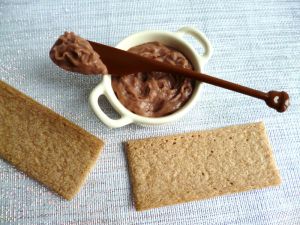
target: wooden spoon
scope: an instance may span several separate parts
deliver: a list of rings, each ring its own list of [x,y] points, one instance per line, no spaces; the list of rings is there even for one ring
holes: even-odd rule
[[[288,107],[290,103],[288,93],[281,91],[274,91],[264,92],[247,87],[224,80],[202,73],[189,70],[167,64],[146,58],[133,53],[132,53],[108,46],[95,42],[89,41],[94,50],[101,56],[101,59],[106,66],[110,74],[115,76],[135,73],[140,72],[146,72],[157,71],[177,74],[181,74],[190,78],[217,86],[237,92],[253,97],[260,99],[265,101],[268,106],[275,109],[279,112],[284,112]]]

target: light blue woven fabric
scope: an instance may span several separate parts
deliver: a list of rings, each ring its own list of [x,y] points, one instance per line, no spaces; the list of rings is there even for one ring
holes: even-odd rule
[[[300,225],[300,106],[300,0],[279,1],[275,0],[230,1],[180,0],[130,0],[44,1],[0,0],[0,79],[12,85],[97,136],[106,140],[105,148],[86,184],[76,198],[70,202],[65,201],[0,159],[0,224],[119,224],[216,224],[220,225],[237,224]],[[84,37],[110,45],[114,45],[125,37],[135,32],[151,29],[173,31],[185,25],[193,26],[204,32],[210,40],[214,48],[214,54],[204,70],[210,74],[265,91],[272,90],[286,90],[291,94],[292,104],[288,112],[280,114],[269,108],[261,101],[225,90],[207,85],[202,90],[202,96],[191,112],[178,122],[157,127],[143,127],[132,125],[119,129],[108,129],[96,117],[88,106],[88,94],[100,79],[76,75],[60,70],[49,60],[48,52],[56,38],[66,30],[72,30]],[[265,122],[275,156],[282,178],[282,186],[252,191],[141,212],[135,211],[131,198],[129,181],[126,162],[121,142],[131,139],[219,127],[227,125],[259,121]],[[113,111],[107,102],[101,102],[107,113],[113,116]],[[197,48],[196,41],[188,39]]]

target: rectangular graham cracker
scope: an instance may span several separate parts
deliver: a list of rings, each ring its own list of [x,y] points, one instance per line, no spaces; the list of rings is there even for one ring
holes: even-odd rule
[[[80,189],[84,182],[89,172],[94,165],[102,149],[104,144],[101,140],[47,108],[38,103],[0,80],[0,157],[7,161],[31,177],[37,180],[68,200],[72,199]]]
[[[135,206],[137,210],[142,210],[195,200],[205,199],[225,194],[233,193],[271,186],[280,184],[281,181],[279,173],[275,163],[265,130],[264,124],[262,122],[228,127],[213,130],[196,132],[163,137],[151,138],[140,140],[127,141],[125,149],[127,156]]]

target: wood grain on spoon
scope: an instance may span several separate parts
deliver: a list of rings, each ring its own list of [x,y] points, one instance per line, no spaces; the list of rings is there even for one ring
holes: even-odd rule
[[[227,89],[260,99],[265,101],[268,106],[275,109],[279,112],[283,112],[286,111],[290,103],[288,93],[281,91],[274,91],[264,92],[247,87],[224,80],[202,73],[193,71],[170,65],[146,58],[129,52],[108,46],[95,42],[89,41],[94,50],[101,56],[101,59],[106,66],[110,74],[114,76],[121,76],[126,74],[130,74],[134,73],[156,71],[180,74],[194,79],[203,82]]]

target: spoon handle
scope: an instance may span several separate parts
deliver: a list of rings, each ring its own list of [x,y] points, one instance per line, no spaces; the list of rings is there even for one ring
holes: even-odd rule
[[[115,76],[121,76],[125,74],[131,74],[139,72],[146,72],[157,71],[177,74],[181,74],[194,79],[217,86],[237,92],[260,99],[265,101],[268,106],[275,109],[279,112],[284,112],[288,108],[289,104],[289,96],[286,92],[270,91],[267,93],[247,87],[224,80],[205,74],[190,70],[185,69],[180,67],[167,64],[140,56],[130,52],[125,51],[101,44],[95,42],[89,41],[89,42],[95,51],[98,52],[102,60],[106,66],[109,72]]]
[[[271,91],[267,92],[267,93],[234,83],[214,77],[206,74],[193,71],[189,71],[178,67],[172,67],[174,71],[172,71],[172,72],[177,73],[183,74],[188,77],[195,79],[199,81],[223,88],[244,94],[253,97],[260,99],[265,101],[268,106],[275,109],[279,112],[285,112],[288,107],[290,103],[289,100],[289,96],[286,92],[282,91],[281,92],[277,91]],[[170,66],[166,71],[170,72]]]
[[[211,76],[203,73],[193,73],[193,78],[206,83],[212,84],[212,85],[224,88],[247,95],[260,99],[265,100],[268,96],[268,94],[264,92],[257,90],[228,81],[214,77]]]

